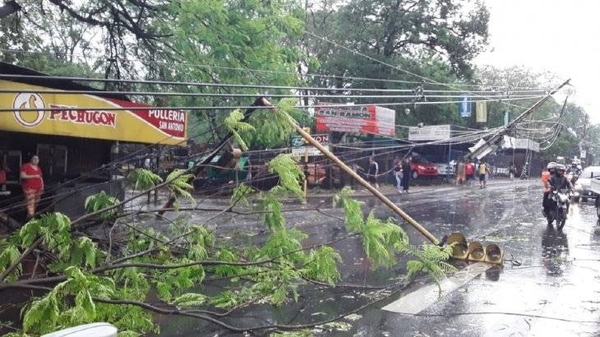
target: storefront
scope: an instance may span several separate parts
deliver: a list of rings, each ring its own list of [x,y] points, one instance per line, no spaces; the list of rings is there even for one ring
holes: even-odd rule
[[[186,145],[187,114],[183,111],[160,108],[133,102],[124,96],[104,92],[71,81],[53,78],[21,67],[0,63],[0,156],[7,165],[7,189],[10,193],[0,196],[0,212],[13,212],[18,219],[18,205],[22,202],[18,168],[34,154],[39,156],[45,184],[44,200],[49,209],[77,215],[82,209],[85,197],[101,189],[114,191],[114,186],[109,186],[114,165],[113,160],[121,142],[182,146]],[[77,200],[72,199],[78,194]],[[103,189],[102,184],[108,185]]]

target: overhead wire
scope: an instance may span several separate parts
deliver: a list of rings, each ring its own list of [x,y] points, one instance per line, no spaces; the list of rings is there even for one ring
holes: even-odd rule
[[[456,104],[461,101],[427,101],[423,102],[383,102],[361,103],[345,104],[341,103],[337,104],[331,103],[323,104],[297,105],[293,108],[300,109],[327,108],[333,108],[366,107],[374,105],[383,107],[390,106],[404,106],[427,105],[433,105]],[[169,105],[158,107],[156,109],[179,110],[197,111],[204,110],[226,110],[249,109],[253,106],[242,105],[224,106],[173,106]],[[127,107],[126,109],[122,107],[113,107],[109,108],[105,107],[76,107],[80,110],[98,111],[99,110],[103,111],[140,110],[148,110],[149,107]],[[64,111],[66,108],[21,108],[20,111]],[[529,100],[544,97],[542,96],[533,96],[525,98],[515,98],[505,99],[502,101],[514,101]],[[0,112],[13,112],[15,108],[1,108]],[[493,99],[482,100],[487,102],[496,101]],[[277,107],[263,107],[266,109],[274,109]],[[295,97],[299,99],[302,97]]]
[[[381,64],[390,68],[418,78],[425,83],[430,84],[438,85],[452,88],[456,88],[456,84],[444,83],[439,82],[428,77],[420,75],[397,66],[392,65],[388,63],[355,50],[353,50],[345,46],[339,44],[326,38],[319,36],[314,33],[307,31],[304,32],[310,35],[323,41],[331,44],[339,48],[341,48],[354,54],[365,58],[377,63]],[[475,94],[474,97],[483,97],[483,96]],[[514,104],[503,103],[508,105],[515,106]]]
[[[103,95],[119,95],[142,96],[150,96],[159,97],[163,96],[190,97],[228,97],[245,98],[256,97],[256,93],[213,93],[191,92],[153,92],[131,91],[101,91],[103,92],[88,90],[71,90],[23,89],[0,89],[0,93],[16,94],[25,93],[48,94],[75,95],[80,95],[84,94],[97,95],[100,93]],[[320,95],[314,94],[305,94],[292,93],[288,94],[265,94],[272,98],[344,98],[348,99],[377,98],[408,98],[413,99],[416,95],[366,95],[362,94],[358,95],[354,94],[350,95],[340,95],[324,94]],[[426,95],[427,99],[438,98],[461,98],[461,95]],[[509,98],[529,99],[540,97],[539,95],[513,95]],[[497,98],[493,96],[484,97],[489,100],[502,100],[507,98]]]
[[[289,97],[300,98],[304,97],[313,98],[321,97],[344,98],[411,98],[415,96],[411,95],[399,96],[396,97],[388,95],[320,95],[274,95],[268,96],[279,97]],[[215,94],[201,93],[186,93],[144,92],[135,92],[113,92],[112,93],[117,94],[165,96],[179,96],[212,97],[216,96]],[[429,101],[425,102],[420,102],[374,103],[378,105],[405,105],[409,104],[414,105],[437,104],[455,104],[459,101]],[[524,99],[532,99],[540,96],[515,95],[511,98],[500,98],[501,101]],[[160,107],[163,109],[173,109],[192,110],[200,108],[198,107]],[[455,97],[451,95],[428,95],[428,99]],[[239,107],[204,107],[207,109],[222,109],[245,108],[249,107],[237,106]],[[242,94],[223,94],[223,96],[238,97],[250,97],[250,95]],[[195,84],[195,85],[212,86],[223,86],[223,84],[208,83]],[[462,139],[456,138],[450,141],[470,141],[473,136],[471,135],[466,138]],[[340,88],[339,90],[351,92],[360,90],[351,88]],[[346,107],[348,105],[330,104],[323,107],[332,107],[339,106]],[[248,88],[250,85],[229,85]],[[333,88],[319,88],[319,90],[324,90],[331,91]],[[88,92],[72,92],[69,94],[83,94]],[[384,63],[393,68],[406,72],[406,71]],[[83,80],[83,78],[69,78],[72,80]],[[354,106],[363,106],[367,104],[354,104]],[[58,91],[54,92],[65,94],[65,91]],[[81,108],[79,109],[93,110],[93,108]],[[55,93],[52,91],[47,89],[47,93]],[[435,91],[431,90],[428,92],[445,92],[443,91]],[[99,92],[96,91],[89,94],[98,94]],[[296,108],[306,108],[306,106],[299,106]],[[110,94],[111,92],[101,92],[99,93]],[[104,108],[101,110],[109,110],[112,108]],[[116,108],[113,110],[122,110],[122,108]],[[88,81],[93,81],[93,79],[84,79]],[[7,109],[2,111],[12,111],[11,109]],[[419,76],[418,74],[410,73],[415,76]],[[4,92],[11,93],[10,89]],[[493,100],[499,100],[495,96]],[[142,83],[139,80],[135,83]],[[409,92],[406,90],[399,92]],[[33,111],[38,109],[28,109]],[[427,79],[429,83],[432,80]],[[162,84],[166,84],[163,80]],[[173,82],[168,83],[173,85]],[[426,79],[421,77],[422,80]],[[256,86],[250,86],[255,88]],[[518,96],[524,96],[523,98]]]
[[[246,68],[199,64],[182,61],[177,64],[191,66],[198,68],[219,69],[246,72],[275,74],[296,75],[300,75],[296,72]],[[347,76],[331,75],[309,73],[305,73],[301,76],[309,77],[339,79],[366,81],[382,82],[420,85],[423,81],[413,81],[377,78]],[[454,91],[464,91],[459,87],[466,87],[481,88],[485,86],[477,84],[451,83],[432,82],[430,79],[429,83],[453,88]],[[5,49],[0,48],[0,52],[31,54],[54,57],[56,54],[46,52]],[[195,82],[154,81],[153,81],[151,79],[148,83],[168,85],[178,85],[195,86]],[[136,80],[94,78],[93,82],[132,83]],[[510,87],[510,91],[519,90],[532,90],[536,91],[547,92],[547,89],[541,88],[514,86],[516,87]],[[348,90],[377,91],[386,90],[386,89],[334,88],[329,88],[327,90],[338,91]],[[154,60],[144,60],[144,62],[155,64],[172,65],[170,62]],[[75,81],[86,81],[91,79],[78,77],[62,77],[65,78],[70,78]],[[120,60],[131,62],[143,62],[137,59],[120,58]],[[281,86],[264,86],[273,89],[284,89],[287,87]],[[219,86],[219,83],[210,83],[210,86]],[[238,87],[247,87],[243,84],[237,84]],[[84,55],[75,53],[76,57]],[[251,85],[246,88],[256,87]],[[480,90],[484,93],[488,90]],[[387,89],[388,90],[399,90],[397,89]],[[496,92],[501,92],[501,90],[496,90]],[[505,87],[503,86],[493,86],[496,87]],[[387,66],[394,67],[390,65],[386,64]]]

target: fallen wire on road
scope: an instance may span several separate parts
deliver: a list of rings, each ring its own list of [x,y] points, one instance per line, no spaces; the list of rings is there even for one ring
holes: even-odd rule
[[[510,262],[513,267],[517,266],[521,266],[523,264],[519,261],[514,259],[514,255],[511,253],[510,252],[511,258],[512,259],[507,259],[503,260],[506,262]]]

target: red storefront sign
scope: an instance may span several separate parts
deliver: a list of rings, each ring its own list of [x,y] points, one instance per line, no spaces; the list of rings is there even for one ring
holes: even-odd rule
[[[316,130],[320,132],[327,132],[332,131],[371,134],[394,137],[395,133],[395,110],[372,105],[364,106],[354,106],[330,107],[327,105],[335,105],[335,103],[321,103],[325,107],[316,106],[315,110]]]

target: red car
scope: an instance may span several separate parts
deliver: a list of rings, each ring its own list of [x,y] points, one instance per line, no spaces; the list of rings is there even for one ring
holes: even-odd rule
[[[419,177],[438,177],[438,170],[437,165],[428,161],[424,158],[420,156],[413,156],[411,166],[412,174],[412,178],[415,179]]]

